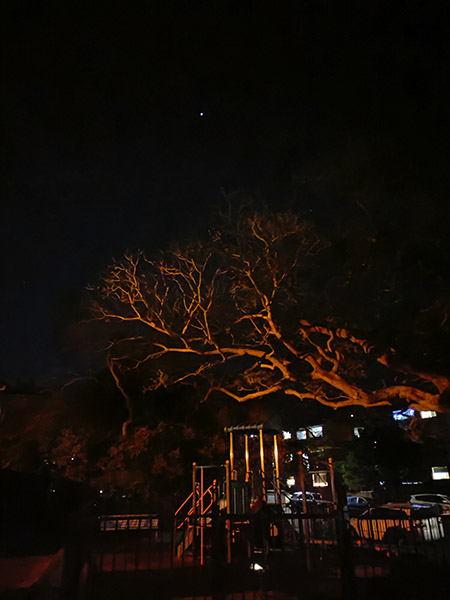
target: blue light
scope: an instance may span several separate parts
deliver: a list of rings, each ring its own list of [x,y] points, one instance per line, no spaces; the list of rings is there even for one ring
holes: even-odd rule
[[[410,408],[403,411],[401,410],[396,410],[392,412],[392,417],[393,415],[394,420],[401,421],[405,420],[411,417],[414,417],[415,413],[414,409]]]

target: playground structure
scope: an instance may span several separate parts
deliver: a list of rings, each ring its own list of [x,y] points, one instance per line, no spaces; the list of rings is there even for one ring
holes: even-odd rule
[[[405,557],[414,557],[414,565],[438,565],[447,582],[450,551],[448,544],[448,525],[432,516],[419,520],[363,517],[349,522],[345,512],[345,490],[339,477],[335,481],[332,460],[327,461],[327,480],[334,502],[306,503],[305,474],[317,473],[306,468],[304,454],[299,455],[296,489],[303,492],[301,502],[287,503],[286,492],[280,479],[278,433],[256,424],[226,429],[229,439],[229,455],[222,465],[192,465],[192,491],[176,512],[172,531],[162,528],[169,522],[161,518],[161,526],[156,515],[108,515],[96,547],[91,550],[93,569],[90,598],[110,598],[124,574],[120,597],[129,597],[133,569],[139,586],[146,580],[146,599],[150,589],[153,597],[170,598],[267,598],[279,597],[300,598],[323,597],[324,590],[332,590],[332,597],[354,598],[356,584],[364,586],[375,577],[382,581],[391,574],[396,574]],[[411,576],[409,570],[401,589]],[[336,487],[339,494],[339,502],[335,501]]]
[[[226,428],[226,432],[229,434],[229,457],[230,477],[231,481],[239,481],[235,458],[235,437],[239,434],[243,435],[244,439],[244,447],[245,467],[244,482],[248,484],[250,492],[250,502],[253,503],[259,500],[263,502],[278,503],[282,503],[286,497],[281,492],[280,472],[279,467],[278,434],[275,430],[264,429],[263,425],[244,425]],[[259,466],[258,473],[259,477],[255,477],[255,469],[251,469],[250,452],[250,440],[256,439],[258,444]],[[266,449],[264,441],[264,432],[272,437],[273,441],[272,449],[271,474],[267,473],[266,456]],[[269,487],[272,483],[272,487],[269,495]]]
[[[253,424],[225,428],[229,438],[229,458],[221,465],[198,465],[193,462],[192,475],[192,491],[175,513],[173,558],[184,560],[189,555],[203,566],[207,553],[223,553],[226,544],[227,563],[231,561],[231,549],[233,544],[238,544],[248,526],[252,525],[254,517],[268,510],[279,515],[288,515],[293,511],[290,504],[291,496],[285,484],[280,480],[279,449],[278,432],[272,429],[267,429],[261,424]],[[302,511],[306,514],[305,472],[303,459],[299,451],[299,486],[302,492]],[[334,487],[332,463],[330,459],[329,464],[333,494]],[[252,553],[254,544],[247,541],[247,556]],[[227,542],[216,538],[213,529]]]

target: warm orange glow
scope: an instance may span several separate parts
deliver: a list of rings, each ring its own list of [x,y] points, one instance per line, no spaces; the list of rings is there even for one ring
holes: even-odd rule
[[[231,430],[229,433],[230,457],[230,463],[231,475],[233,479],[234,467],[234,457],[233,438],[233,434]]]
[[[390,352],[379,350],[368,340],[355,336],[351,329],[335,328],[303,319],[291,325],[278,321],[279,298],[283,297],[283,288],[290,285],[287,274],[300,268],[302,252],[309,253],[320,244],[320,239],[293,213],[255,214],[238,217],[236,222],[225,220],[223,234],[217,230],[211,239],[188,243],[151,260],[141,252],[125,255],[121,262],[114,263],[95,288],[96,297],[91,305],[94,318],[106,322],[115,321],[131,327],[122,338],[111,343],[108,349],[108,363],[117,388],[124,397],[129,414],[123,432],[133,419],[133,403],[122,381],[123,375],[152,361],[155,366],[154,373],[144,384],[144,390],[148,391],[207,376],[210,385],[205,399],[213,392],[226,394],[240,403],[277,393],[313,400],[333,408],[358,405],[368,407],[390,405],[400,397],[414,410],[442,412],[441,398],[450,388],[449,377],[407,370],[408,377],[400,384],[368,388],[352,376],[349,364],[356,353],[362,361],[377,361],[386,367],[390,366]],[[214,370],[217,364],[232,361],[237,365],[249,365],[227,378],[215,379]],[[285,253],[286,240],[297,250],[290,255]],[[177,369],[173,370],[173,361],[164,361],[170,357],[179,357]],[[225,266],[218,269],[214,266],[219,255]],[[233,310],[223,310],[229,301]],[[304,374],[298,381],[299,366]],[[137,325],[143,335],[134,333]]]
[[[263,433],[262,429],[259,430],[260,436],[259,435],[260,443],[260,452],[261,468],[262,486],[263,496],[263,500],[266,500],[266,485],[265,478],[264,457],[264,450]]]
[[[279,481],[280,474],[279,471],[279,456],[278,449],[277,436],[275,433],[274,438],[274,454],[275,466],[277,482]],[[278,488],[278,483],[277,486]]]
[[[247,433],[244,437],[245,441],[245,456],[246,470],[246,474],[248,474],[250,470],[249,461],[249,446],[248,442],[249,438]]]

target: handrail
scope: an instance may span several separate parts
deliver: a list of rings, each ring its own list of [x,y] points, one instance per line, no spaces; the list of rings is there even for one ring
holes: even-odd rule
[[[177,516],[178,514],[185,505],[192,497],[193,496],[193,492],[190,493],[190,494],[180,506],[175,513],[174,516]]]
[[[204,516],[211,508],[214,502],[213,492],[212,494],[213,483],[204,491],[203,496],[197,499],[196,504],[197,511],[201,504],[201,498],[203,498],[209,493],[211,497],[209,503],[206,508],[203,509],[203,512],[200,512],[199,516]],[[189,518],[194,512],[193,506],[191,506],[186,516],[176,528],[181,529],[186,522],[189,522]],[[175,513],[175,518],[180,511],[187,503],[193,496],[193,492],[192,492]]]

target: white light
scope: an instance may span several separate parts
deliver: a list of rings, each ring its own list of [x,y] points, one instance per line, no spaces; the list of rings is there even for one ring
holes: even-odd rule
[[[328,487],[327,472],[325,471],[317,471],[319,472],[312,473],[312,481],[313,487]]]
[[[199,115],[201,117],[203,117],[204,116],[204,112],[200,112]]]
[[[311,434],[312,437],[322,437],[323,435],[323,426],[321,425],[316,425],[318,426],[313,426],[309,428],[309,430]]]
[[[420,411],[420,415],[422,419],[426,419],[436,417],[437,415],[436,411]]]
[[[295,478],[293,477],[289,477],[286,481],[287,486],[290,487],[294,486],[295,484]]]
[[[291,432],[287,431],[282,431],[283,439],[286,440],[291,439],[292,435]]]
[[[443,467],[435,466],[437,467],[432,467],[432,479],[435,480],[450,479],[450,475],[447,467]]]
[[[264,567],[262,566],[258,563],[253,563],[250,568],[255,571],[264,571]]]

